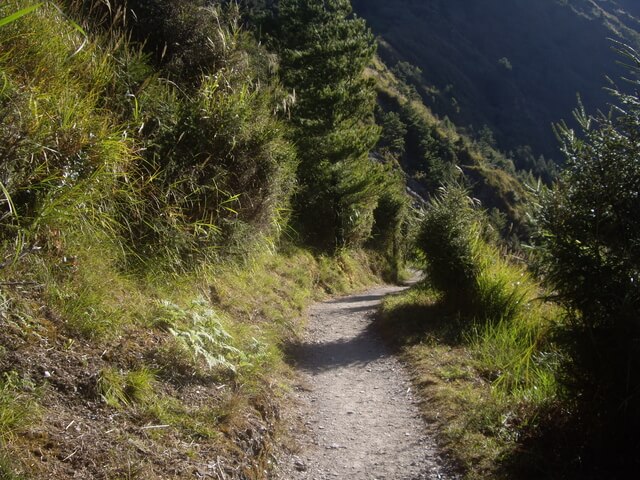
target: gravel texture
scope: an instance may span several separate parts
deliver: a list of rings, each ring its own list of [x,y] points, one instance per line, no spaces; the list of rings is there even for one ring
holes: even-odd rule
[[[370,326],[377,307],[384,296],[402,291],[402,287],[384,286],[363,294],[341,298],[315,305],[310,309],[308,330],[303,341],[292,348],[292,356],[300,374],[300,379],[293,396],[293,409],[299,428],[293,428],[294,442],[299,449],[280,461],[279,479],[288,480],[305,479],[314,480],[337,479],[364,480],[384,479],[391,480],[454,479],[438,455],[434,439],[420,412],[409,378],[402,365]]]

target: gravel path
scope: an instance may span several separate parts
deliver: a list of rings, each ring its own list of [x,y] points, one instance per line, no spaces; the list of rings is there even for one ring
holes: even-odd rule
[[[309,327],[304,341],[293,348],[293,356],[302,376],[295,393],[296,400],[295,413],[301,427],[294,434],[294,440],[301,446],[296,455],[281,460],[280,478],[290,480],[304,479],[315,480],[335,479],[368,480],[382,479],[393,480],[452,479],[436,452],[435,444],[420,414],[408,377],[399,361],[391,354],[382,341],[370,327],[372,317],[383,296],[401,291],[402,287],[380,287],[364,294],[342,298],[313,306],[310,311]]]

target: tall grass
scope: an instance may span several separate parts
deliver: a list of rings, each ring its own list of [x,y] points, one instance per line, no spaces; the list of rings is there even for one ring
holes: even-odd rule
[[[479,367],[494,383],[498,390],[508,393],[519,391],[537,391],[538,398],[553,395],[553,372],[558,363],[551,360],[550,330],[559,312],[541,299],[542,287],[533,280],[524,265],[511,259],[483,233],[487,226],[484,212],[479,210],[463,188],[453,185],[442,189],[440,195],[431,202],[426,214],[418,244],[427,258],[429,281],[444,294],[443,300],[451,309],[460,311],[463,332],[478,362]]]
[[[98,379],[97,386],[98,393],[103,401],[109,406],[114,408],[121,409],[127,407],[134,407],[139,404],[143,405],[151,403],[155,397],[154,387],[156,382],[154,373],[145,367],[127,372],[122,372],[110,367],[102,370]]]
[[[0,17],[0,27],[7,25],[17,20],[23,16],[27,15],[42,6],[42,2],[37,4],[36,4],[19,10],[4,17]]]
[[[540,415],[558,401],[560,388],[558,378],[563,353],[553,340],[561,313],[560,308],[546,301],[543,287],[534,279],[521,261],[513,258],[493,242],[483,213],[463,188],[454,185],[443,189],[427,208],[417,243],[427,260],[427,280],[403,296],[386,302],[384,309],[385,324],[394,325],[395,332],[404,332],[410,359],[419,376],[427,379],[421,388],[450,421],[442,425],[443,436],[450,445],[449,449],[471,473],[469,478],[484,478],[495,473],[499,455],[507,456],[516,452],[523,437],[538,426]]]

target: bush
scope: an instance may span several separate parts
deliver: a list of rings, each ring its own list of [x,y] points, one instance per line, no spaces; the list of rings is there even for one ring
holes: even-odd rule
[[[203,3],[137,2],[145,8],[159,8],[160,16],[152,21],[161,24],[161,38],[174,43],[181,38],[180,47],[171,49],[170,58],[160,71],[176,81],[150,77],[138,90],[135,104],[145,161],[143,170],[149,181],[144,187],[147,211],[138,217],[135,226],[140,243],[137,253],[141,258],[158,257],[172,258],[171,264],[191,263],[212,251],[246,249],[255,237],[262,235],[276,239],[288,220],[289,199],[294,190],[297,161],[292,145],[284,139],[288,129],[276,117],[283,91],[274,83],[266,51],[238,27],[239,13],[236,8]],[[145,31],[145,19],[142,24],[132,28],[141,36]],[[153,35],[149,47],[162,45]],[[200,55],[191,56],[191,49],[201,49]]]
[[[429,203],[418,239],[418,247],[425,253],[427,260],[427,274],[430,282],[452,300],[464,302],[473,292],[480,268],[476,254],[477,245],[480,240],[481,228],[477,220],[479,212],[475,210],[473,201],[464,189],[456,184],[441,189],[439,194]]]
[[[538,288],[522,266],[512,262],[488,238],[490,234],[486,215],[467,194],[463,187],[452,185],[441,189],[440,194],[429,203],[418,240],[418,246],[427,258],[427,276],[431,285],[444,294],[445,302],[463,315],[468,322],[493,323],[518,321],[537,293]]]
[[[554,188],[542,197],[539,219],[541,252],[547,277],[570,312],[569,328],[563,335],[572,356],[572,363],[565,366],[565,379],[584,408],[590,411],[590,429],[603,427],[610,431],[617,429],[635,433],[640,425],[640,326],[637,319],[640,308],[640,175],[640,98],[637,93],[627,94],[614,87],[611,92],[618,104],[608,115],[589,116],[580,104],[575,114],[582,133],[578,135],[564,123],[558,126],[557,130],[566,159],[566,167]],[[640,71],[640,56],[629,47],[620,46],[620,50],[629,62],[634,79]],[[632,84],[636,90],[640,81],[634,80]]]

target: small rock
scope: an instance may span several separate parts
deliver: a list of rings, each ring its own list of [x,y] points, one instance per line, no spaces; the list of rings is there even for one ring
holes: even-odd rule
[[[296,470],[300,472],[304,472],[307,471],[307,466],[302,460],[298,459],[294,462],[294,466]]]

